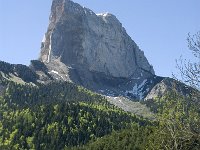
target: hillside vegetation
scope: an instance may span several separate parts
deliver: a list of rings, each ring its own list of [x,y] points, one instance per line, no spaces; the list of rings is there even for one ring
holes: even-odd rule
[[[65,82],[57,82],[46,85],[34,86],[17,84],[13,82],[8,82],[6,91],[0,99],[0,149],[61,149],[65,147],[79,146],[85,144],[90,140],[95,139],[119,130],[131,127],[135,123],[141,126],[144,126],[151,123],[143,119],[138,118],[132,114],[125,112],[111,104],[104,98],[81,87],[76,86],[73,84]]]
[[[171,92],[160,98],[155,99],[151,101],[144,102],[152,111],[156,113],[156,120],[152,121],[137,116],[131,113],[126,112],[110,103],[103,97],[84,88],[68,82],[51,82],[45,85],[37,83],[35,84],[20,84],[12,81],[9,69],[7,73],[4,68],[4,73],[0,72],[0,84],[2,88],[0,99],[0,149],[6,150],[15,149],[32,149],[41,150],[46,149],[55,150],[60,149],[71,150],[110,150],[114,149],[125,150],[139,150],[148,149],[152,150],[169,149],[181,150],[187,149],[196,150],[200,149],[200,107],[197,99],[181,96],[175,92]],[[17,73],[11,70],[12,74]]]

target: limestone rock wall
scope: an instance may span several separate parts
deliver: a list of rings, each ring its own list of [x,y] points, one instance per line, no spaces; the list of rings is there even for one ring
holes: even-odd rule
[[[149,73],[149,75],[153,75],[154,73],[153,67],[150,65],[144,54],[126,32],[122,25],[117,18],[113,15],[108,13],[96,14],[89,9],[83,7],[78,4],[73,2],[69,0],[53,0],[51,11],[49,26],[47,31],[42,42],[40,60],[46,63],[50,63],[56,60],[61,62],[73,68],[79,68],[81,67],[89,70],[90,71],[103,73],[107,76],[128,78],[133,77],[136,73],[136,71],[138,75],[140,71],[145,71]]]

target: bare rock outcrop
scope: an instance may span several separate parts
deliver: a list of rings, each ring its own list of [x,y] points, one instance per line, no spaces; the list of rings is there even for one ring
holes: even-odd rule
[[[92,72],[100,73],[106,76],[124,78],[137,78],[142,76],[143,71],[146,77],[154,75],[154,71],[152,66],[149,63],[144,54],[126,32],[122,25],[117,18],[113,15],[109,13],[96,14],[89,9],[83,7],[78,4],[73,2],[69,0],[53,0],[51,11],[49,26],[47,31],[42,42],[40,60],[46,64],[50,64],[54,62],[60,62],[71,68],[77,69],[79,71],[82,69]]]

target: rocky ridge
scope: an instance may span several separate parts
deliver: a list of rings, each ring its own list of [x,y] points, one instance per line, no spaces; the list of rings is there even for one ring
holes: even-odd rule
[[[117,18],[113,15],[109,13],[96,14],[89,9],[83,7],[78,4],[73,2],[69,0],[54,0],[52,5],[49,26],[47,31],[42,42],[40,61],[50,64],[55,61],[59,61],[63,63],[69,67],[80,70],[81,67],[91,72],[96,72],[104,74],[112,77],[133,78],[140,77],[142,71],[146,72],[147,76],[154,75],[154,71],[152,66],[149,63],[144,54],[126,32],[122,25]]]
[[[107,13],[96,14],[88,8],[83,7],[76,3],[70,0],[53,0],[48,28],[41,45],[41,54],[39,60],[43,62],[49,68],[49,73],[53,75],[55,79],[67,80],[95,91],[108,91],[102,94],[114,93],[114,95],[121,95],[122,91],[131,90],[123,85],[133,83],[141,84],[146,78],[154,78],[155,74],[153,68],[149,63],[143,52],[126,32],[119,20],[114,15]],[[139,98],[138,94],[136,97]]]
[[[159,97],[161,97],[169,91],[175,90],[183,95],[190,93],[192,89],[184,84],[169,78],[156,76],[152,67],[149,63],[143,52],[126,32],[122,25],[116,17],[109,13],[96,14],[91,10],[69,0],[53,0],[48,28],[41,45],[41,52],[39,60],[32,60],[29,67],[22,65],[14,65],[3,62],[0,61],[0,79],[8,80],[22,84],[26,84],[27,83],[33,85],[42,84],[46,84],[52,81],[68,81],[84,87],[107,97],[110,102],[123,109],[139,115],[150,114],[144,105],[138,103],[138,101],[147,101]],[[0,96],[6,88],[0,83]]]

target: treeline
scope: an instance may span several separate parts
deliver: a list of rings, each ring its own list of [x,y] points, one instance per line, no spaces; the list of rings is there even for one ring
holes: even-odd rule
[[[170,93],[163,97],[152,101],[148,104],[157,114],[157,122],[151,122],[145,119],[137,117],[118,108],[111,104],[103,97],[88,90],[71,83],[65,82],[53,82],[46,85],[30,86],[32,85],[21,85],[10,81],[3,82],[7,87],[5,92],[0,99],[0,149],[50,149],[55,150],[59,149],[86,150],[110,150],[108,149],[133,150],[137,149],[140,150],[147,149],[158,150],[162,149],[200,150],[200,108],[199,103],[190,99],[180,96],[176,93]]]
[[[139,126],[135,124],[135,125],[128,129],[124,129],[116,132],[116,131],[113,132],[109,135],[107,135],[102,138],[98,138],[97,140],[93,141],[91,141],[85,145],[81,147],[74,147],[70,149],[73,150],[115,150],[139,150],[150,149],[145,145],[147,145],[149,138],[148,140],[149,135],[153,133],[154,127],[150,126]],[[67,147],[64,149],[68,150],[69,148]]]
[[[114,107],[114,105],[111,105],[105,98],[86,89],[76,85],[72,83],[59,81],[57,82],[52,82],[46,85],[42,84],[37,86],[25,85],[18,84],[13,82],[9,82],[9,84],[7,84],[7,89],[3,96],[6,101],[11,103],[12,104],[14,103],[21,107],[28,107],[36,105],[45,104],[55,102],[60,103],[58,102],[67,101],[81,101],[93,103],[100,104],[110,107]]]
[[[122,129],[126,128],[130,128],[132,122],[138,120],[133,116],[120,111],[118,112],[101,108],[101,106],[92,106],[85,103],[71,102],[63,102],[58,104],[53,104],[41,105],[34,108],[34,112],[32,109],[12,110],[8,108],[2,109],[0,115],[1,119],[0,126],[1,130],[0,135],[0,149],[15,149],[61,149],[65,147],[77,146],[82,145],[88,142],[89,140],[109,134],[113,131]],[[1,105],[4,105],[6,108],[6,103],[1,100]]]
[[[134,124],[136,123],[140,126],[145,126],[152,123],[144,119],[139,118],[118,108],[111,104],[103,97],[81,87],[79,87],[71,83],[63,82],[57,82],[46,85],[35,86],[25,85],[21,85],[11,82],[7,86],[7,90],[0,99],[0,149],[62,149],[77,146],[81,146],[92,140],[122,129],[130,128]]]
[[[38,75],[32,70],[28,67],[24,65],[20,64],[10,64],[3,61],[0,61],[0,71],[2,72],[8,77],[11,75],[9,74],[13,74],[21,78],[22,79],[26,82],[31,82],[36,83],[38,78]]]
[[[47,73],[48,71],[48,69],[44,63],[38,60],[31,60],[30,68],[35,71],[44,71],[42,72]]]
[[[156,99],[154,102],[159,106],[157,116],[157,124],[154,126],[139,126],[135,125],[130,129],[121,130],[117,132],[112,132],[112,134],[105,136],[94,141],[91,141],[87,144],[81,147],[75,147],[71,150],[109,150],[113,149],[120,150],[143,150],[145,149],[152,150],[200,150],[200,108],[198,102],[196,105],[187,99],[187,100],[180,96],[175,93],[170,93],[160,99]]]

